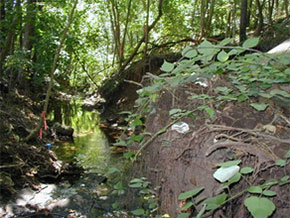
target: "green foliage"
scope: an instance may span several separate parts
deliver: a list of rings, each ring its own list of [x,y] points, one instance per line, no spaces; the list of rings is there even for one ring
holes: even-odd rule
[[[276,207],[275,206],[272,201],[267,198],[261,197],[252,196],[252,197],[247,198],[244,203],[248,210],[250,211],[254,218],[266,218],[270,216],[274,211]]]
[[[200,193],[200,192],[204,190],[204,187],[200,187],[200,188],[193,189],[193,190],[182,193],[178,196],[178,200],[183,200],[194,197]]]

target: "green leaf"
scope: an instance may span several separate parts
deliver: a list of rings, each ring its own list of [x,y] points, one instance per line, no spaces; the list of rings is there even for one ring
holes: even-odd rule
[[[228,161],[223,163],[218,163],[217,165],[221,167],[228,167],[240,164],[241,162],[241,160],[236,160],[232,161]]]
[[[181,213],[181,214],[176,217],[178,218],[189,218],[190,214],[191,213]]]
[[[290,98],[290,93],[287,92],[283,90],[277,89],[273,89],[275,90],[271,90],[270,94],[273,96],[276,95],[280,95],[287,98]]]
[[[139,119],[134,119],[131,125],[134,127],[138,126],[143,125],[143,122]]]
[[[263,195],[268,196],[276,196],[276,192],[274,191],[268,190],[264,190],[262,193]]]
[[[222,185],[224,186],[230,186],[232,184],[239,182],[241,178],[241,173],[237,173],[230,179],[228,179],[230,180]]]
[[[119,141],[115,143],[114,142],[114,146],[124,146],[124,147],[128,146],[126,142],[122,140],[120,141]]]
[[[193,48],[189,46],[187,46],[183,49],[182,54],[183,57],[192,58],[196,56],[197,56],[197,52],[196,49]]]
[[[169,115],[172,116],[172,115],[177,113],[181,113],[183,111],[180,109],[172,109],[169,111]]]
[[[140,216],[145,214],[145,213],[144,209],[141,208],[131,211],[131,213],[137,216]]]
[[[193,202],[187,202],[182,208],[182,210],[186,210],[190,208],[193,204]]]
[[[133,183],[128,185],[130,186],[128,187],[135,188],[139,188],[143,186],[143,183]]]
[[[248,192],[253,193],[260,193],[258,194],[262,193],[263,190],[262,190],[261,186],[251,186],[248,190]]]
[[[223,194],[218,195],[214,197],[206,199],[204,202],[205,204],[206,202],[206,210],[214,210],[221,206],[225,201],[227,198],[227,194],[223,193]]]
[[[255,196],[251,196],[244,201],[244,204],[250,212],[254,218],[266,218],[270,216],[274,211],[276,207],[275,206],[273,202],[267,198],[260,198]]]
[[[290,158],[290,150],[288,150],[288,152],[283,156],[287,159]]]
[[[217,58],[220,62],[224,62],[228,60],[229,59],[229,55],[223,50],[220,52],[219,53],[217,56]]]
[[[178,196],[178,200],[182,200],[190,198],[195,196],[201,192],[204,188],[205,187],[200,187],[195,189],[179,194],[181,195]]]
[[[174,68],[175,65],[164,60],[164,62],[160,69],[161,70],[165,72],[171,72]]]
[[[290,176],[285,176],[281,178],[279,182],[279,185],[283,185],[287,183],[289,178],[290,178]]]
[[[206,106],[205,110],[209,115],[212,120],[214,120],[215,111],[211,108],[207,107]]]
[[[106,174],[110,175],[116,173],[116,172],[120,172],[121,171],[117,168],[113,167],[111,168],[109,168]]]
[[[232,42],[233,42],[234,39],[232,38],[226,38],[222,40],[219,44],[221,46],[225,46]]]
[[[245,167],[241,169],[240,172],[242,174],[248,174],[253,172],[255,170],[253,168],[249,167]]]
[[[250,105],[258,111],[263,111],[267,108],[269,104],[265,104],[251,103]]]
[[[259,37],[253,37],[255,38],[250,38],[245,41],[242,46],[242,47],[247,48],[252,48],[258,45],[259,41]]]
[[[278,166],[282,166],[281,167],[286,165],[286,161],[281,159],[280,160],[276,160],[275,164]]]
[[[143,138],[143,137],[144,136],[140,135],[135,136],[137,135],[133,135],[129,137],[131,138],[130,139],[137,142],[141,142]]]

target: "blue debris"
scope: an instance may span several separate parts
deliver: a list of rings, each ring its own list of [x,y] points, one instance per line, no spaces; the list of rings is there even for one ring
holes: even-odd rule
[[[50,143],[46,143],[45,145],[48,149],[52,149],[52,144]]]

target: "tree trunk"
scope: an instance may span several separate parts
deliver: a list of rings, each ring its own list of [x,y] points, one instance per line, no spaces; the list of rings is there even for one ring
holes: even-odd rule
[[[253,4],[253,0],[249,0],[248,3],[247,18],[247,27],[249,27],[251,23],[250,20],[251,22],[252,8]]]
[[[289,0],[284,0],[284,4],[286,16],[286,18],[289,18],[289,9],[288,11],[289,4]]]
[[[144,55],[145,57],[147,54],[148,45],[149,39],[149,31],[148,33],[149,20],[150,4],[150,0],[147,0],[146,11],[146,22],[144,26],[144,30],[143,33],[144,31],[145,40]]]
[[[207,22],[206,27],[206,36],[208,36],[211,31],[210,30],[213,16],[214,12],[215,2],[217,0],[211,0],[210,2],[210,6],[208,14],[206,24]]]
[[[22,19],[21,14],[21,1],[19,0],[17,0],[15,5],[14,10],[15,10],[13,18],[11,21],[11,25],[8,31],[3,47],[1,47],[0,62],[0,72],[2,75],[3,71],[3,66],[5,59],[11,52],[13,44],[15,37],[15,33],[18,25],[21,19]],[[13,10],[13,9],[14,8],[10,9]]]
[[[256,4],[258,11],[258,24],[254,34],[255,36],[259,36],[260,35],[263,28],[263,18],[264,20],[263,13],[263,8],[265,1],[266,0],[263,0],[263,2],[261,5],[260,0],[256,0]]]
[[[268,15],[269,25],[272,26],[273,26],[273,18],[272,20],[274,6],[275,2],[274,0],[268,0]]]
[[[246,34],[247,20],[247,0],[241,0],[241,7],[240,24],[240,43],[246,40],[247,36]]]
[[[73,20],[74,11],[75,11],[78,1],[79,0],[75,0],[75,2],[72,9],[69,17],[68,22],[62,34],[61,40],[56,52],[54,58],[49,76],[50,76],[50,79],[47,91],[42,113],[44,116],[42,115],[40,118],[40,120],[37,127],[33,130],[31,132],[25,139],[25,141],[28,141],[38,133],[41,129],[43,125],[45,117],[45,114],[47,111],[49,103],[49,100],[52,92],[52,88],[54,83],[54,73],[56,69],[57,62],[59,58],[60,54],[62,48],[68,32],[71,24]]]

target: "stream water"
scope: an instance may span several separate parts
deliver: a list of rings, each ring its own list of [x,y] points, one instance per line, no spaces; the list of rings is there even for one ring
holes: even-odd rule
[[[53,145],[52,151],[56,154],[61,161],[66,163],[73,162],[85,169],[85,175],[72,182],[65,181],[57,184],[41,184],[39,191],[34,191],[30,188],[26,188],[20,191],[16,200],[5,206],[5,211],[8,212],[4,217],[66,217],[75,218],[79,217],[83,218],[108,217],[128,217],[126,212],[113,209],[119,195],[114,195],[114,183],[118,182],[118,177],[124,166],[124,161],[122,156],[111,153],[109,144],[107,138],[98,126],[99,122],[99,116],[97,112],[93,112],[83,111],[79,108],[71,119],[71,124],[75,131],[74,142],[68,142],[57,145]],[[2,206],[0,213],[4,210]]]

